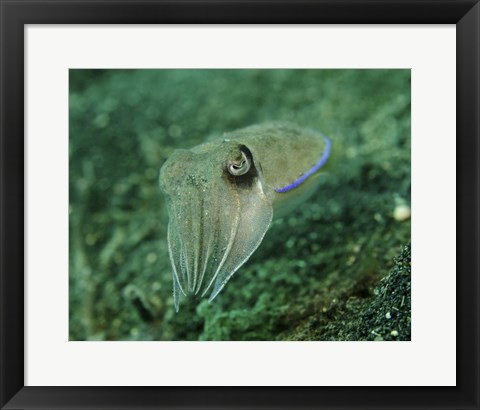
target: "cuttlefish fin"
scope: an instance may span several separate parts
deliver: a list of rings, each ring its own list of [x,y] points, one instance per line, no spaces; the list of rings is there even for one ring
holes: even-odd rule
[[[271,223],[273,215],[273,209],[270,200],[266,197],[261,180],[257,179],[249,188],[243,188],[233,185],[234,190],[239,202],[239,214],[235,216],[239,218],[235,236],[232,241],[228,254],[223,262],[221,268],[216,275],[213,289],[209,297],[209,301],[213,300],[223,288],[235,272],[246,262],[261,243]]]

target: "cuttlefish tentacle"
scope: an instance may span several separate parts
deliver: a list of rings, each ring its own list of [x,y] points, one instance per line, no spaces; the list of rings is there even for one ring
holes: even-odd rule
[[[191,217],[190,224],[191,225],[190,232],[194,239],[193,242],[193,248],[189,254],[189,258],[187,262],[187,266],[190,272],[190,277],[188,289],[190,293],[194,291],[197,282],[198,274],[198,260],[203,244],[202,236],[203,232],[202,225],[202,207],[203,197],[197,193],[191,199],[190,213]]]
[[[204,223],[204,219],[208,214],[208,210],[204,208],[202,220],[202,226],[204,227],[203,234],[203,238],[206,238],[202,248],[201,264],[202,266],[201,272],[195,289],[195,294],[197,294],[200,290],[202,283],[207,267],[207,263],[211,255],[211,250],[212,242],[214,239],[216,234],[215,227],[215,222],[212,227],[212,225]]]
[[[185,295],[187,294],[182,288],[179,283],[180,277],[184,271],[180,265],[182,264],[183,258],[175,258],[175,255],[178,255],[181,251],[181,244],[177,235],[176,223],[174,218],[172,215],[169,222],[167,238],[168,244],[169,256],[171,264],[173,268],[174,286],[178,287],[174,290],[177,290]],[[185,282],[184,278],[181,282]]]
[[[213,300],[236,271],[245,263],[260,244],[271,223],[273,216],[279,209],[305,199],[305,192],[310,193],[318,182],[318,170],[323,167],[330,153],[330,141],[317,132],[282,123],[269,123],[239,130],[225,135],[223,139],[206,143],[188,150],[176,150],[163,166],[160,175],[160,185],[166,195],[169,213],[168,242],[170,259],[173,269],[173,290],[175,307],[178,312],[180,295],[199,294],[204,297],[210,290],[209,301]]]
[[[230,228],[230,233],[227,240],[228,240],[227,244],[223,251],[223,254],[219,263],[214,272],[203,291],[201,296],[205,296],[211,286],[213,282],[217,277],[219,273],[223,268],[226,261],[230,253],[236,237],[239,223],[239,213],[240,209],[238,199],[238,195],[236,192],[232,192],[228,200],[232,201],[232,206],[229,210],[230,214],[225,217],[232,220]],[[226,211],[226,208],[223,210]]]

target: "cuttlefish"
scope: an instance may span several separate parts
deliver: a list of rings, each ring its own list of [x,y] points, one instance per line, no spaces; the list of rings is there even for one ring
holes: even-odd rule
[[[214,299],[232,276],[249,258],[261,243],[274,217],[283,215],[295,208],[311,194],[318,185],[320,170],[327,161],[331,148],[331,141],[319,132],[287,123],[265,123],[226,133],[219,139],[204,143],[191,149],[176,149],[162,167],[160,173],[160,187],[166,195],[169,216],[168,233],[168,246],[173,275],[173,291],[175,308],[178,312],[180,295],[199,294],[203,297],[209,293],[209,301]]]

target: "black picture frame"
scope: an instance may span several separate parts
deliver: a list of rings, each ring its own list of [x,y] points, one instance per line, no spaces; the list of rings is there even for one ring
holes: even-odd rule
[[[349,0],[227,1],[85,0],[69,1],[47,0],[1,0],[1,96],[0,261],[1,296],[0,405],[1,409],[115,409],[173,408],[192,409],[293,409],[298,408],[343,409],[479,409],[479,256],[479,146],[480,8],[479,0],[390,1],[386,0]],[[261,24],[456,24],[457,68],[457,292],[457,387],[158,387],[24,387],[24,107],[24,26],[28,24],[154,24],[160,24]]]

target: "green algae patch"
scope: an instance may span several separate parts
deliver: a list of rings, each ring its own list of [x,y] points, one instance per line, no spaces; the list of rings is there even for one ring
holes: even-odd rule
[[[69,195],[69,336],[73,340],[410,340],[410,149],[410,70],[70,70]],[[172,272],[168,254],[166,202],[159,189],[159,170],[176,148],[187,149],[216,138],[224,132],[268,121],[286,121],[319,130],[332,140],[332,154],[326,172],[313,196],[291,213],[273,222],[259,248],[212,302],[196,297],[183,299],[179,313],[175,313],[172,289]]]

